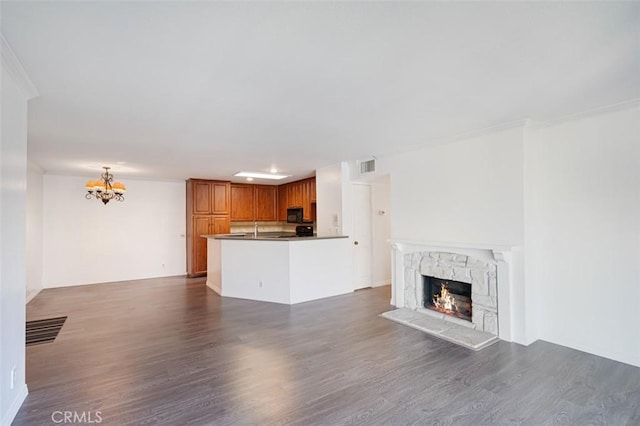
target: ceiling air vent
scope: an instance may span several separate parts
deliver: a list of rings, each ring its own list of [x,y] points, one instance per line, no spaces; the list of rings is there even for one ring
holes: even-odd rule
[[[360,172],[361,174],[373,172],[375,171],[375,159],[374,159],[369,160],[360,162]]]

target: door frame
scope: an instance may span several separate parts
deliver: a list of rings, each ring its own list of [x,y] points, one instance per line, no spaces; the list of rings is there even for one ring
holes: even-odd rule
[[[365,182],[351,182],[351,228],[353,231],[353,244],[352,248],[353,270],[353,288],[356,290],[373,287],[373,236],[372,229],[373,231],[372,202],[372,187],[371,183]],[[357,241],[357,235],[355,235],[357,217],[364,213],[368,214],[369,218],[369,232],[370,242],[368,251],[369,263],[369,271],[370,281],[368,285],[364,286],[359,286],[357,261],[357,257],[355,245]],[[355,201],[354,190],[355,187],[366,187],[368,190],[369,210],[364,212],[356,210],[357,206]]]

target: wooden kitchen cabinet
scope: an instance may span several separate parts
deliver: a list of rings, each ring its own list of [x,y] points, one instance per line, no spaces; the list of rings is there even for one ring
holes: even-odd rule
[[[231,213],[230,217],[231,221],[274,221],[278,220],[278,190],[276,186],[263,185],[231,184]]]
[[[310,198],[312,203],[315,203],[317,199],[316,196],[316,177],[309,179],[310,183]]]
[[[201,235],[218,234],[228,234],[230,231],[230,225],[229,216],[197,215],[192,217],[192,222],[191,227],[192,231],[191,236],[192,241],[191,246],[191,251],[190,256],[188,250],[188,276],[191,277],[206,275],[207,271],[207,239],[201,237]]]
[[[306,221],[315,221],[315,204],[316,200],[315,189],[315,178],[309,178],[301,182],[302,188],[302,196],[303,218]]]
[[[222,215],[229,214],[229,195],[230,183],[218,181],[196,180],[191,179],[187,181],[187,202],[192,205],[191,213],[198,215]]]
[[[305,221],[315,221],[315,206],[313,205],[316,201],[316,177],[281,185],[278,188],[278,220],[282,221],[286,221],[287,217],[287,208],[298,207],[302,207]]]
[[[288,187],[287,183],[282,185],[278,186],[278,195],[277,193],[278,199],[277,201],[278,205],[278,220],[286,222],[287,218],[288,199],[287,195]]]
[[[216,215],[228,215],[230,212],[230,182],[213,182],[210,184],[211,192],[211,214]]]
[[[230,217],[231,221],[251,221],[255,220],[255,200],[254,187],[253,185],[239,184],[231,184],[231,212]]]
[[[311,216],[311,183],[310,179],[306,179],[302,181],[302,215],[303,213],[302,219],[306,222],[310,222],[314,219]]]
[[[210,230],[209,234],[226,234],[230,233],[230,219],[228,215],[226,216],[212,216],[210,220]]]
[[[193,200],[193,214],[202,214],[206,215],[211,213],[211,191],[209,182],[201,181],[189,181],[187,185],[191,184],[192,188]]]
[[[303,186],[300,180],[299,182],[293,182],[288,184],[288,207],[302,207],[303,199]]]
[[[200,235],[230,233],[230,182],[193,179],[189,179],[186,184],[187,221],[186,226],[187,230],[186,239],[187,276],[192,277],[207,275],[207,240]]]
[[[255,220],[262,221],[275,221],[278,219],[277,200],[277,187],[273,186],[259,185],[254,185],[255,211]]]
[[[192,220],[193,238],[192,250],[191,269],[188,274],[190,277],[202,275],[206,274],[207,268],[207,239],[199,236],[202,235],[209,234],[210,224],[210,220],[209,216],[194,216]]]

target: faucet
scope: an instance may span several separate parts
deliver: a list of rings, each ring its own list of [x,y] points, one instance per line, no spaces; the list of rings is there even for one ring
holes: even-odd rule
[[[254,223],[254,238],[257,238],[258,234],[258,223],[256,220]]]

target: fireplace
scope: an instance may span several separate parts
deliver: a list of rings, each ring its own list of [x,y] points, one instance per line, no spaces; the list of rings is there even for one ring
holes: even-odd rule
[[[472,288],[471,284],[462,282],[423,275],[424,308],[431,309],[447,315],[472,322]]]
[[[399,306],[414,310],[478,330],[498,335],[498,308],[497,263],[479,253],[478,258],[466,254],[436,251],[414,252],[403,254],[404,259],[402,302]],[[443,310],[438,310],[432,303],[435,296],[442,297],[442,286],[444,282],[448,292],[442,301],[444,305]],[[460,310],[447,309],[446,299],[447,295],[453,298]],[[432,277],[431,282],[423,277]]]

